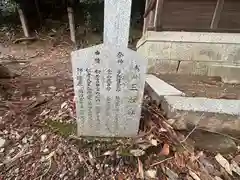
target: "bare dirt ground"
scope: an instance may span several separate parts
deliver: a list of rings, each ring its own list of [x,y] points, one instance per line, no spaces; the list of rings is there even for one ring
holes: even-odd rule
[[[51,38],[45,38],[29,44],[22,44],[1,43],[1,61],[8,61],[7,66],[20,76],[10,79],[0,79],[1,88],[0,117],[0,179],[8,180],[12,179],[31,180],[51,179],[76,180],[114,179],[118,180],[153,179],[163,180],[167,179],[174,180],[179,179],[196,180],[200,179],[205,180],[215,179],[216,176],[225,179],[238,179],[239,169],[234,171],[231,167],[240,161],[239,151],[227,154],[225,159],[219,155],[214,158],[217,153],[211,154],[201,150],[197,150],[188,142],[188,138],[172,129],[167,123],[162,113],[151,101],[147,95],[144,99],[139,136],[133,139],[104,139],[82,138],[76,137],[75,110],[73,100],[73,87],[71,73],[70,53],[73,48],[67,38],[58,41],[59,37]]]
[[[206,76],[190,75],[170,74],[160,74],[162,75],[157,75],[158,77],[182,91],[187,95],[185,96],[194,97],[205,97],[219,99],[219,98],[224,99],[239,99],[240,101],[240,84],[227,84],[222,82],[220,77],[210,77]]]

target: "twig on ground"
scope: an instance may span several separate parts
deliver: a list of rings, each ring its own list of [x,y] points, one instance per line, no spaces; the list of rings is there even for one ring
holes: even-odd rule
[[[84,163],[88,170],[91,176],[92,176],[93,170],[89,165],[87,162],[82,156],[75,148],[71,147],[72,150],[77,154],[78,154],[78,158],[80,162],[84,162]]]
[[[196,130],[198,125],[202,119],[203,115],[203,112],[201,116],[200,116],[199,120],[195,126],[188,134],[181,142],[180,140],[180,143],[184,143],[195,130]]]
[[[2,161],[4,162],[2,163],[6,165],[11,163],[24,156],[31,154],[31,151],[26,153],[24,153],[25,149],[24,147],[20,152],[16,154],[13,158],[5,160],[6,161]]]
[[[197,126],[195,126],[188,134],[181,142],[180,140],[180,143],[184,143],[189,137],[197,128]]]
[[[49,164],[48,168],[43,174],[36,178],[34,179],[37,180],[39,178],[41,180],[42,180],[45,175],[50,171],[52,163],[52,158],[49,158]]]
[[[38,51],[37,53],[33,55],[26,58],[27,59],[29,59],[34,58],[40,55],[40,53]]]
[[[150,165],[152,167],[167,161],[173,159],[175,157],[173,156],[168,158],[167,158],[161,161],[154,163]]]
[[[14,44],[24,41],[33,41],[39,39],[36,37],[26,37],[22,38],[19,38],[13,41]]]

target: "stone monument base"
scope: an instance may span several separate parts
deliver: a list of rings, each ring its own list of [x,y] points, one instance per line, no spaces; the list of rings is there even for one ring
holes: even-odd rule
[[[172,32],[164,31],[160,32],[148,31],[142,37],[137,44],[137,51],[148,59],[148,73],[173,73],[194,74],[201,75],[220,76],[227,82],[240,82],[240,34],[236,33],[215,33],[193,32]],[[216,67],[223,69],[220,74]],[[230,73],[234,67],[234,74]]]

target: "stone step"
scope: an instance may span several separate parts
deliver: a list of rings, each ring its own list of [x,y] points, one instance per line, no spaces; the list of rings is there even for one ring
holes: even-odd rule
[[[174,119],[172,126],[176,129],[183,130],[190,130],[196,126],[197,124],[199,128],[207,129],[209,131],[226,133],[234,135],[240,136],[240,100],[215,99],[206,98],[202,97],[191,97],[169,96],[165,96],[161,103],[161,107],[164,111],[168,119]]]
[[[146,80],[145,89],[149,94],[152,98],[154,100],[159,104],[165,95],[166,96],[185,96],[185,94],[174,87],[170,85],[164,81],[160,79],[153,75],[149,74],[146,76]]]
[[[221,77],[223,82],[228,83],[240,83],[240,66],[227,65],[221,66],[223,65],[212,65],[209,67],[208,74],[210,76],[219,76]]]

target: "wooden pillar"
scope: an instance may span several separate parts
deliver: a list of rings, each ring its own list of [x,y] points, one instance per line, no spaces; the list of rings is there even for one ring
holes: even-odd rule
[[[74,20],[73,11],[72,7],[67,7],[69,22],[70,33],[71,41],[74,43],[76,43],[75,31],[75,27]]]
[[[19,15],[23,30],[24,34],[25,37],[29,37],[29,33],[26,20],[23,12],[21,8],[17,8]]]
[[[144,18],[143,32],[143,35],[146,31],[149,23],[149,16],[148,16]],[[146,0],[145,7],[145,13],[148,7],[149,1],[149,0]]]
[[[162,25],[161,22],[162,24],[161,19],[162,21],[161,17],[162,19],[163,4],[164,0],[157,0],[156,4],[154,22],[154,27],[155,31],[156,31],[161,28]]]
[[[213,16],[210,28],[212,29],[216,29],[218,26],[220,20],[220,16],[224,5],[224,0],[217,0],[217,2]]]
[[[154,30],[155,14],[155,8],[150,12],[149,17],[150,15],[149,22],[149,28],[147,29],[151,30]]]

